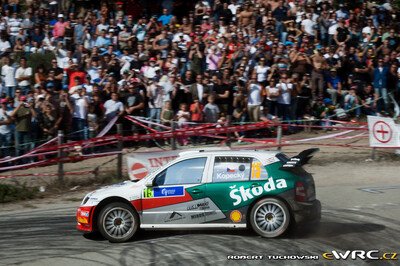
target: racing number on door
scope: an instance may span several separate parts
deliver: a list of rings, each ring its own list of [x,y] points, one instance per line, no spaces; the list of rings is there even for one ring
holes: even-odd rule
[[[154,197],[154,193],[152,188],[146,188],[143,193],[144,198],[152,198]]]

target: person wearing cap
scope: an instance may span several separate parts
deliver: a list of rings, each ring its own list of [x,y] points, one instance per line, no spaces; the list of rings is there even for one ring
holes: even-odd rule
[[[10,150],[9,146],[11,145],[12,141],[12,129],[11,125],[13,121],[11,117],[12,111],[13,110],[9,110],[8,105],[8,99],[4,98],[3,97],[0,101],[1,108],[0,111],[0,158],[2,158],[6,157],[10,155]]]
[[[58,19],[57,23],[54,24],[53,31],[52,31],[54,39],[58,42],[59,41],[63,41],[63,40],[65,33],[66,27],[68,26],[68,22],[65,22],[64,20],[64,16],[63,14],[59,14],[57,17]]]
[[[156,75],[156,58],[153,57],[149,59],[149,66],[145,68],[144,72],[143,73],[144,76],[149,79],[153,79]]]
[[[22,94],[25,95],[29,92],[31,88],[30,88],[32,76],[32,68],[27,65],[27,59],[23,56],[20,60],[20,67],[16,70],[15,74],[15,78],[18,83],[18,87],[22,90]]]
[[[26,96],[21,96],[20,101],[18,105],[11,114],[11,116],[15,124],[15,139],[16,155],[19,156],[23,154],[31,148],[29,144],[31,142],[32,118],[38,116],[35,110],[32,102],[28,102]]]

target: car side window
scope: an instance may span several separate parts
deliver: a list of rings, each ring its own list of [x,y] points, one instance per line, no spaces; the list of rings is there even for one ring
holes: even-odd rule
[[[257,159],[253,158],[251,165],[251,180],[257,180],[268,179],[268,175],[267,171],[262,163]]]
[[[207,157],[188,159],[177,163],[172,165],[157,175],[154,180],[153,184],[156,186],[168,185],[189,184],[196,184],[201,183],[205,166],[207,160]]]
[[[215,157],[213,173],[213,182],[226,182],[245,181],[249,180],[250,173],[251,169],[251,164],[252,158],[247,157],[227,156],[219,156]]]

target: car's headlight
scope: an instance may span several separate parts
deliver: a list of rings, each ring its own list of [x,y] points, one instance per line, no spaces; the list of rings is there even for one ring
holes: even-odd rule
[[[83,200],[81,204],[82,205],[84,205],[89,201],[90,197],[93,193],[93,191],[87,194],[86,195]]]
[[[88,195],[86,196],[85,197],[82,202],[81,205],[85,205],[88,201],[90,197]]]

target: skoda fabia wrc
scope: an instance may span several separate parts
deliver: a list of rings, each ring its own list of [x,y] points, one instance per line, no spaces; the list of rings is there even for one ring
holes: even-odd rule
[[[77,229],[86,232],[99,231],[104,237],[113,242],[123,242],[131,239],[140,228],[148,229],[173,228],[180,229],[203,228],[239,228],[250,227],[261,236],[271,238],[279,236],[287,231],[291,223],[302,223],[308,221],[319,221],[321,213],[321,204],[316,198],[314,181],[312,175],[305,171],[302,167],[318,149],[308,149],[291,158],[282,153],[270,151],[190,151],[181,153],[178,158],[138,181],[127,181],[97,190],[86,195],[77,211]]]

